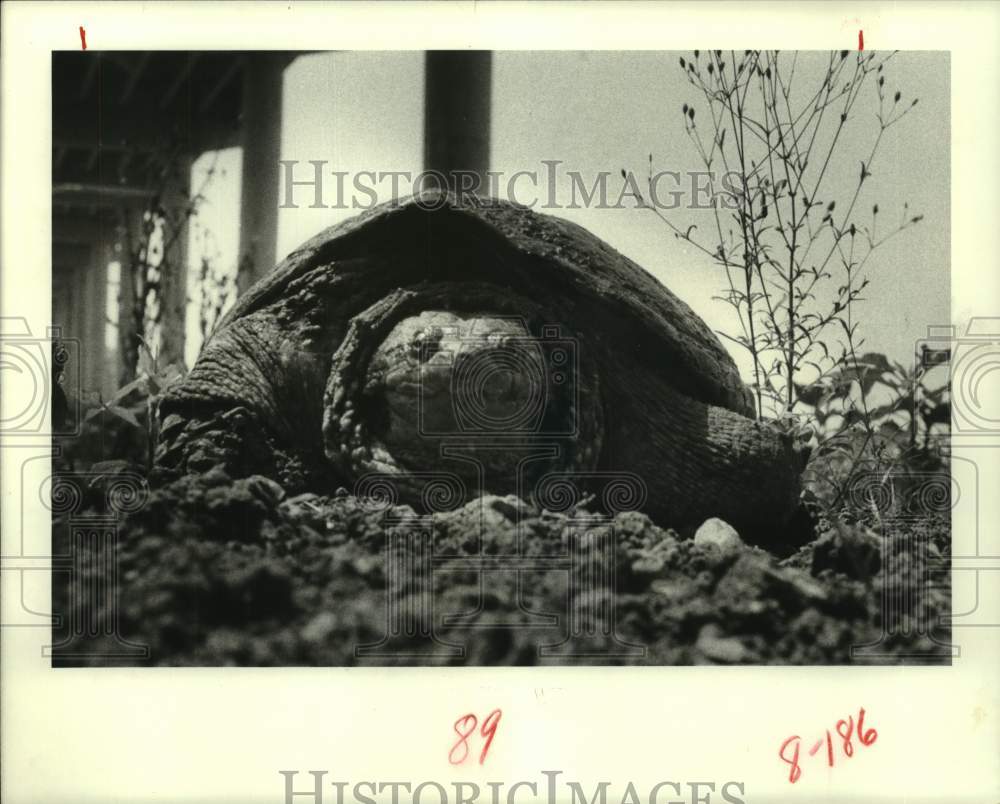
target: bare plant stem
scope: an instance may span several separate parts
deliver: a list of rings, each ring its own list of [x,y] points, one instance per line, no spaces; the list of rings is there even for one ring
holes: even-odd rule
[[[852,60],[847,51],[831,54],[812,89],[797,53],[788,58],[776,52],[695,51],[694,60],[680,59],[686,80],[701,94],[712,129],[701,132],[693,105],[684,104],[684,128],[704,166],[709,169],[720,160],[727,172],[739,174],[739,187],[733,191],[732,220],[727,239],[718,202],[712,204],[717,244],[714,249],[694,236],[697,227],[680,228],[653,205],[642,202],[681,238],[712,258],[725,272],[728,290],[721,298],[735,310],[743,336],[720,335],[747,350],[752,360],[754,395],[759,416],[764,414],[765,399],[779,411],[793,412],[799,401],[798,374],[809,367],[819,380],[856,352],[854,305],[867,281],[861,274],[871,254],[882,241],[874,239],[874,223],[867,237],[867,252],[855,258],[853,214],[886,132],[912,108],[899,105],[900,93],[888,104],[881,70],[892,56],[860,51]],[[877,77],[878,131],[837,227],[834,221],[836,199],[821,201],[819,196],[841,151],[847,124],[855,115],[864,87]],[[849,229],[852,237],[851,256],[841,268],[847,279],[830,301],[822,301],[817,293],[833,279],[834,270],[827,268]],[[829,327],[844,323],[841,358],[831,354]],[[811,252],[829,237],[832,243],[818,266],[808,261]],[[812,213],[825,207],[823,218],[817,225]]]

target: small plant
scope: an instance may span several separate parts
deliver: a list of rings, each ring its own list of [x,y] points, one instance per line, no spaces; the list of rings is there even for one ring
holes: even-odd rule
[[[179,246],[186,236],[204,243],[214,240],[199,216],[206,188],[216,175],[217,153],[195,194],[189,196],[186,161],[178,148],[166,146],[153,155],[161,180],[144,205],[141,215],[123,214],[120,246],[124,253],[119,299],[118,339],[122,362],[118,389],[107,399],[100,392],[84,391],[80,393],[86,427],[80,439],[62,445],[65,466],[82,466],[91,471],[111,474],[143,466],[151,470],[157,437],[156,405],[160,396],[187,373],[179,346],[184,340],[186,306],[194,306],[203,342],[234,297],[234,280],[218,270],[209,256],[203,256],[200,270],[194,277],[193,293],[182,304],[170,303],[180,291],[174,284],[188,271]]]
[[[914,99],[904,103],[901,91],[886,89],[884,67],[893,54],[833,52],[811,84],[798,64],[799,53],[694,51],[694,59],[679,58],[684,77],[700,96],[703,105],[683,104],[683,126],[707,171],[725,174],[724,190],[713,191],[714,230],[709,240],[699,240],[696,225],[682,230],[651,204],[644,204],[672,228],[676,236],[702,250],[724,271],[728,290],[718,298],[732,308],[741,326],[738,334],[719,333],[752,356],[753,388],[759,415],[793,413],[797,402],[796,389],[806,375],[820,377],[852,360],[853,351],[859,347],[853,309],[870,281],[864,272],[873,253],[895,235],[922,220],[904,205],[900,225],[879,232],[879,205],[872,206],[870,218],[862,219],[857,202],[876,161],[886,132],[902,120],[918,102]],[[861,114],[863,90],[874,86],[875,126],[871,147],[862,158],[841,155],[842,131]],[[832,167],[843,157],[859,165],[853,187],[840,199],[831,185]]]
[[[891,419],[921,393],[923,401],[936,411],[941,401],[921,385],[922,378],[874,353],[861,354],[856,308],[870,282],[871,256],[889,240],[923,220],[904,203],[897,223],[886,225],[878,203],[862,211],[859,201],[876,164],[887,132],[909,114],[919,102],[888,86],[886,66],[894,54],[835,52],[810,66],[798,52],[697,50],[678,64],[698,99],[681,107],[683,128],[708,173],[723,174],[722,189],[713,189],[711,236],[701,237],[696,226],[681,228],[654,206],[641,199],[679,238],[707,254],[724,272],[727,290],[717,298],[731,308],[738,322],[738,332],[718,334],[749,354],[753,368],[752,387],[758,415],[767,415],[799,438],[812,437],[816,455],[845,461],[847,478],[862,469],[913,453],[898,446]],[[857,155],[845,152],[843,132],[853,123],[870,124],[869,148]],[[890,400],[876,405],[870,392],[879,383]],[[909,442],[915,442],[915,424],[909,423]],[[855,179],[845,182],[852,161]],[[650,155],[650,195],[654,192]],[[836,491],[826,502],[841,499]]]
[[[236,297],[236,281],[232,273],[220,269],[218,265],[218,251],[209,254],[208,244],[214,242],[211,233],[201,226],[201,237],[205,246],[205,252],[201,257],[198,271],[195,277],[195,298],[189,298],[189,304],[197,302],[198,324],[198,331],[200,338],[200,345],[204,345]]]
[[[124,219],[123,229],[127,257],[123,279],[119,339],[122,358],[121,384],[125,385],[138,375],[142,343],[153,344],[171,362],[183,360],[186,296],[178,302],[175,287],[183,283],[188,270],[180,246],[204,199],[204,193],[216,173],[214,161],[200,187],[192,194],[189,187],[188,163],[177,146],[172,146],[155,155],[159,162],[160,183],[147,202],[136,232],[128,214]]]
[[[89,421],[102,414],[112,416],[145,433],[147,471],[152,468],[155,445],[158,437],[156,407],[160,395],[185,376],[184,369],[175,363],[161,365],[155,352],[144,339],[139,338],[138,377],[120,387],[108,401],[98,396],[98,404],[85,415],[84,422]],[[101,465],[114,463],[104,461]]]
[[[866,353],[810,386],[798,389],[799,401],[808,407],[816,428],[817,444],[806,478],[807,485],[829,511],[842,505],[853,479],[862,471],[877,477],[901,477],[913,471],[941,468],[947,461],[947,441],[932,438],[935,426],[950,430],[949,384],[933,382],[933,369],[949,360],[946,352],[931,354],[924,346],[911,369],[878,353]]]

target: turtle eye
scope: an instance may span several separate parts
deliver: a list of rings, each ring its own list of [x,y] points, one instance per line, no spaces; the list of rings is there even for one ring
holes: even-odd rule
[[[445,333],[441,326],[433,325],[419,331],[414,334],[409,342],[408,354],[411,359],[419,361],[425,361],[429,359],[440,349],[440,345]],[[405,338],[407,333],[400,333],[398,338]]]

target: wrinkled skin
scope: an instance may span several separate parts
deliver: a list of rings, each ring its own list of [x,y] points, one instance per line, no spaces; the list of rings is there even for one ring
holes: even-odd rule
[[[803,459],[787,436],[753,417],[753,404],[729,354],[695,313],[639,267],[573,224],[505,204],[459,205],[449,196],[426,196],[397,208],[379,208],[316,236],[243,297],[209,341],[188,377],[161,400],[157,466],[166,474],[200,472],[219,465],[236,478],[257,474],[277,479],[290,492],[330,493],[340,485],[359,491],[377,475],[380,494],[428,510],[452,509],[483,493],[514,494],[559,511],[590,494],[595,507],[609,514],[639,508],[665,527],[686,528],[714,515],[729,521],[751,542],[786,541],[784,526],[796,510]]]

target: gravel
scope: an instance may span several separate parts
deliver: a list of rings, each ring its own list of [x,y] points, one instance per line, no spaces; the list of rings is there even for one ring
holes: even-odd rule
[[[54,665],[139,665],[686,664],[771,664],[948,663],[948,633],[936,624],[951,611],[948,572],[926,575],[928,558],[940,559],[949,528],[947,520],[910,521],[879,535],[859,525],[828,526],[793,556],[783,559],[747,544],[724,521],[712,519],[688,539],[633,512],[598,518],[583,510],[544,512],[514,497],[484,497],[454,511],[423,517],[407,507],[387,508],[340,490],[331,496],[304,494],[289,499],[279,484],[260,476],[234,480],[217,470],[181,478],[151,492],[147,505],[118,524],[116,610],[105,601],[101,616],[117,615],[120,638],[149,647],[148,659],[107,658],[108,637],[76,638],[73,656],[57,651]],[[56,612],[83,616],[79,583],[107,580],[103,557],[86,549],[77,557],[81,573],[52,576]],[[70,549],[68,522],[55,520],[53,538],[56,551]],[[56,630],[56,643],[69,632]]]

